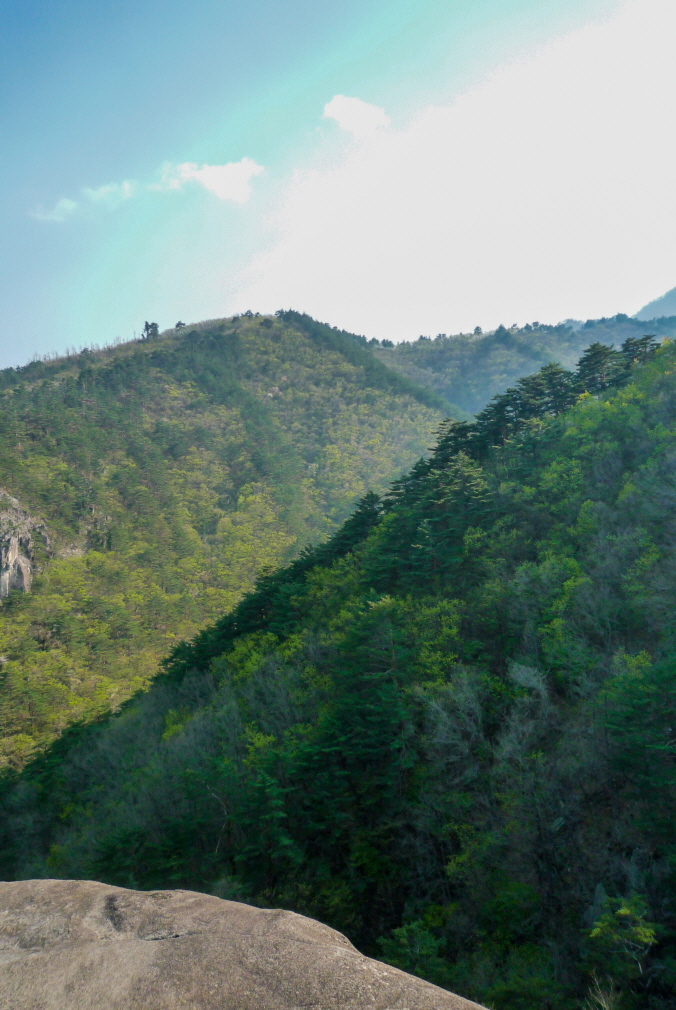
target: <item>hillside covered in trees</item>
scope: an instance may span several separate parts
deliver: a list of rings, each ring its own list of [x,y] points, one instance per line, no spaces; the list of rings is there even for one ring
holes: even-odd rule
[[[503,391],[520,377],[531,373],[551,362],[556,362],[566,368],[572,368],[586,347],[595,342],[619,348],[627,338],[639,339],[646,334],[654,334],[659,340],[676,337],[676,317],[652,319],[642,321],[620,314],[614,317],[581,322],[569,321],[555,325],[548,325],[537,322],[520,327],[499,327],[493,332],[451,335],[440,334],[433,338],[422,336],[414,342],[403,342],[394,346],[388,341],[373,344],[374,354],[385,364],[426,387],[436,391],[471,414],[481,410],[493,396]]]
[[[262,579],[234,609],[170,655],[153,686],[113,715],[71,729],[21,774],[5,775],[1,800],[0,870],[5,877],[90,877],[130,887],[190,887],[266,906],[294,908],[341,929],[363,950],[499,1010],[668,1010],[676,1002],[676,740],[676,523],[676,349],[641,336],[626,339],[618,352],[595,342],[572,373],[551,364],[495,397],[473,422],[444,422],[433,451],[383,494],[368,493],[332,538]]]
[[[3,591],[14,589],[0,607],[0,764],[18,765],[72,721],[108,710],[148,683],[172,645],[232,608],[262,570],[279,565],[335,530],[368,488],[382,489],[429,447],[431,431],[450,408],[439,396],[390,371],[352,337],[292,312],[274,318],[247,316],[157,334],[157,327],[146,326],[149,339],[0,372],[0,532],[3,538]],[[12,538],[20,556],[11,566]],[[31,593],[22,593],[30,569]]]

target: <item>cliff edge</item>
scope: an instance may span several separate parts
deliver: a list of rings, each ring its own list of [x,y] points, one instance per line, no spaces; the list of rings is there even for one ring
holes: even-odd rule
[[[316,921],[288,911],[260,909],[195,892],[178,890],[139,892],[90,881],[34,880],[0,884],[0,1005],[19,1010],[169,1010],[367,1010],[481,1010],[478,1005],[382,963],[361,955],[343,935]]]

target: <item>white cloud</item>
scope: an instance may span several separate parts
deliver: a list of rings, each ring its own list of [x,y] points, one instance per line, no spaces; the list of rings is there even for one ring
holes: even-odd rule
[[[365,102],[358,98],[352,98],[337,94],[330,102],[325,105],[323,112],[323,118],[335,120],[342,129],[350,133],[357,139],[362,139],[373,134],[378,130],[389,126],[391,121],[383,109]]]
[[[137,191],[137,184],[130,180],[126,180],[120,183],[107,184],[94,189],[86,187],[81,191],[86,199],[92,203],[101,205],[111,209],[118,206],[122,203],[136,195]]]
[[[174,190],[180,189],[185,182],[196,182],[215,195],[221,200],[244,204],[251,195],[251,179],[261,174],[265,169],[251,159],[245,157],[238,162],[233,162],[222,165],[201,165],[187,162],[176,166],[165,166],[160,184],[154,188]]]
[[[163,167],[159,183],[142,186],[131,180],[103,185],[96,188],[85,187],[81,190],[82,198],[80,202],[67,198],[61,198],[50,211],[39,205],[28,212],[35,219],[41,221],[63,222],[87,211],[91,214],[94,210],[111,211],[145,191],[163,191],[180,190],[186,182],[195,182],[214,194],[220,199],[242,204],[248,200],[251,194],[250,180],[265,170],[251,159],[244,157],[239,162],[220,165],[199,165],[188,162],[174,166],[167,164]]]
[[[40,205],[34,208],[29,211],[30,216],[39,221],[56,222],[61,223],[69,219],[75,212],[79,206],[77,202],[67,198],[60,198],[51,210],[47,210]]]
[[[241,284],[234,308],[252,306],[261,312],[289,305],[369,335],[398,338],[510,322],[630,312],[676,282],[676,189],[674,185],[676,66],[672,51],[676,14],[674,0],[629,0],[611,18],[564,36],[519,62],[500,69],[491,79],[448,106],[427,108],[403,130],[387,129],[383,112],[363,117],[372,127],[368,145],[347,145],[327,169],[323,149],[315,167],[296,172],[279,201],[272,245],[256,259]],[[324,111],[355,135],[365,136],[359,118],[367,104],[337,95]]]
[[[28,212],[35,219],[40,221],[65,222],[77,214],[81,214],[87,209],[98,207],[104,210],[112,210],[137,194],[137,184],[128,180],[119,183],[106,184],[95,189],[85,187],[81,190],[82,200],[79,202],[69,198],[60,198],[51,210],[46,210],[41,206],[32,209]]]

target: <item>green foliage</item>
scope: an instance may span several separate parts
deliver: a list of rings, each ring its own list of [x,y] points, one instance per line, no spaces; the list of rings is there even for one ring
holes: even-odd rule
[[[0,372],[0,485],[48,530],[51,548],[40,548],[38,576],[28,596],[15,595],[0,608],[0,719],[0,763],[16,767],[75,720],[97,717],[148,685],[163,654],[235,605],[263,571],[270,571],[335,530],[370,485],[379,490],[423,452],[441,415],[439,398],[390,372],[352,337],[291,313],[277,319],[256,317],[205,324],[160,335],[156,323],[146,323],[142,340],[104,352],[83,351],[79,356]]]
[[[0,797],[0,870],[6,877],[89,876],[133,887],[190,887],[266,906],[294,908],[344,930],[359,947],[498,1010],[666,1009],[676,1000],[674,707],[676,703],[676,528],[672,517],[676,490],[676,353],[672,344],[634,346],[609,354],[593,348],[576,371],[547,367],[501,394],[471,422],[446,422],[432,452],[382,494],[367,493],[333,536],[263,576],[232,610],[172,651],[150,690],[88,725],[73,726],[22,771],[5,776]],[[239,493],[256,529],[274,528],[264,493],[249,476]],[[232,544],[233,558],[247,558],[248,533],[229,512],[207,534]]]
[[[438,985],[443,986],[451,981],[451,971],[448,963],[440,954],[445,944],[443,937],[436,936],[425,924],[422,919],[393,930],[390,937],[379,938],[378,943],[382,960],[402,970],[424,978]]]
[[[606,970],[611,977],[625,981],[630,981],[643,974],[644,962],[651,948],[657,941],[655,924],[647,921],[648,907],[643,897],[637,894],[625,898],[606,898],[603,913],[595,923],[589,933],[589,940],[598,961],[605,960]]]

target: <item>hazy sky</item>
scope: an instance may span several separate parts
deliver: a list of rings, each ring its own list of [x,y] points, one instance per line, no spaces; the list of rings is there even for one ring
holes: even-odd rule
[[[37,353],[132,336],[148,319],[166,326],[242,311],[292,307],[365,334],[398,339],[505,323],[631,313],[676,284],[675,0],[248,0],[139,0],[101,4],[83,0],[5,0],[0,17],[2,158],[0,173],[2,228],[0,365],[21,363]]]

